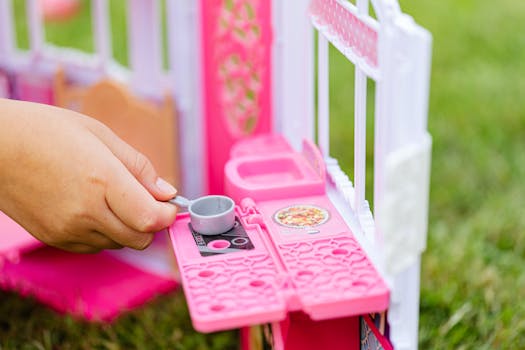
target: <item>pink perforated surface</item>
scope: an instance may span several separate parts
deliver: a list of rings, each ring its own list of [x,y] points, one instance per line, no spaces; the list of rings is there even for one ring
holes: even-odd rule
[[[273,232],[267,230],[268,224],[259,213],[254,212],[243,218],[243,224],[250,228],[249,235],[255,245],[254,251],[229,253],[213,256],[201,256],[196,253],[196,246],[188,228],[189,218],[186,214],[181,215],[171,227],[170,232],[182,279],[184,289],[194,326],[197,330],[205,332],[236,328],[256,324],[282,320],[289,311],[302,310],[315,320],[328,319],[385,310],[388,306],[389,294],[387,287],[351,233],[347,231],[329,237],[314,239],[305,232],[294,234],[295,242],[274,245]],[[261,224],[247,223],[251,221]],[[240,207],[236,212],[241,213]]]
[[[257,227],[243,221],[246,228],[251,233],[250,237],[255,247],[251,250],[244,252],[202,257],[198,252],[192,235],[188,228],[190,217],[185,213],[179,215],[176,221],[170,228],[170,233],[178,263],[183,285],[194,326],[197,330],[205,332],[215,330],[241,327],[247,325],[263,323],[284,318],[286,314],[286,302],[282,291],[286,279],[281,267],[276,263],[270,252],[266,250],[264,241],[257,233]],[[244,214],[237,207],[237,215],[242,218]]]
[[[378,48],[378,35],[377,30],[342,4],[348,5],[347,1],[329,0],[312,0],[310,10],[313,17],[318,24],[327,28],[329,33],[335,35],[347,48],[351,49],[359,56],[364,58],[370,66],[377,67],[378,63],[377,46]]]
[[[313,319],[323,319],[362,314],[373,309],[382,310],[388,308],[388,292],[386,286],[353,236],[347,232],[332,238],[298,242],[290,244],[279,245],[278,250],[306,313]]]
[[[264,140],[257,138],[253,143],[246,141],[236,145],[233,159],[226,165],[225,171],[228,184],[228,194],[237,200],[236,214],[254,247],[249,250],[225,250],[232,248],[225,246],[223,251],[217,250],[210,257],[207,248],[215,242],[223,242],[234,233],[230,232],[210,238],[192,232],[189,226],[190,218],[187,213],[179,214],[175,222],[170,228],[170,235],[181,273],[183,285],[194,326],[201,331],[215,331],[281,320],[291,311],[304,311],[312,320],[324,320],[386,310],[389,300],[389,290],[342,217],[324,192],[324,164],[317,149],[306,143],[302,154],[282,145],[262,156],[248,156],[248,149],[258,154],[256,145],[265,145]],[[288,173],[310,175],[304,183],[293,177],[282,176],[283,170],[281,161],[285,155],[296,160],[285,167]],[[261,184],[261,174],[267,175],[273,172],[278,175]],[[311,193],[311,183],[321,183],[318,193]],[[258,197],[240,199],[240,193]],[[245,170],[230,171],[232,166]],[[241,178],[237,175],[244,172],[248,175]],[[259,166],[262,158],[266,166]]]
[[[187,298],[191,300],[191,309],[195,319],[195,327],[202,331],[211,331],[218,328],[222,328],[227,323],[229,328],[235,328],[251,324],[264,323],[283,318],[285,314],[285,301],[279,289],[278,273],[274,263],[268,254],[258,254],[249,256],[235,257],[207,263],[183,265],[181,272],[185,277],[186,288],[185,289]]]
[[[257,0],[201,0],[202,27],[203,93],[205,97],[209,185],[210,193],[223,193],[223,167],[228,159],[230,148],[234,142],[248,135],[269,132],[271,128],[271,44],[272,40],[271,27],[271,1]]]

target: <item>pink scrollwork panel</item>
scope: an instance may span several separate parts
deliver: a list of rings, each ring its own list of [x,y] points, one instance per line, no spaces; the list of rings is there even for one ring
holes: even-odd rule
[[[206,124],[208,188],[210,193],[223,193],[223,168],[229,157],[230,149],[233,143],[248,136],[271,131],[272,108],[271,103],[271,54],[272,38],[271,1],[261,0],[201,0],[202,52],[204,111]]]

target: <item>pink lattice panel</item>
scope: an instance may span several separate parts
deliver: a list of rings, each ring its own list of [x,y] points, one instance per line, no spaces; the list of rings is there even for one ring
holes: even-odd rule
[[[310,10],[315,22],[326,29],[329,34],[334,36],[342,43],[345,48],[350,49],[359,57],[363,57],[370,66],[376,68],[378,64],[378,57],[377,53],[378,41],[378,34],[376,29],[369,23],[358,17],[354,12],[349,9],[352,5],[346,1],[336,0],[312,0]]]
[[[269,132],[271,128],[271,48],[272,38],[271,1],[261,0],[201,0],[204,83],[203,88],[207,128],[210,192],[221,193],[223,184],[223,167],[228,159],[230,147],[236,141],[248,135]]]
[[[201,331],[210,331],[227,328],[235,328],[252,324],[264,323],[284,319],[286,314],[286,306],[280,288],[279,273],[269,254],[264,254],[237,256],[233,254],[231,258],[182,266],[183,285],[194,323],[195,328]]]
[[[296,293],[301,301],[304,310],[314,319],[322,319],[353,315],[385,310],[388,306],[389,296],[388,288],[379,275],[354,237],[348,233],[332,238],[309,240],[304,240],[294,243],[278,245],[278,250],[285,267],[291,278]]]
[[[288,234],[295,238],[293,242],[278,240],[264,223],[261,215],[255,207],[243,211],[237,206],[237,214],[241,217],[241,221],[254,245],[254,249],[202,256],[189,229],[189,218],[187,214],[179,214],[176,221],[169,229],[194,327],[200,331],[206,332],[236,328],[256,324],[280,321],[286,317],[287,312],[301,310],[305,312],[314,320],[329,319],[385,310],[388,306],[389,292],[385,284],[350,231],[319,237],[313,240],[311,235],[303,233]],[[263,227],[258,224],[248,222],[260,222]]]
[[[242,211],[237,206],[236,211],[253,245],[253,249],[243,250],[221,254],[213,254],[209,256],[202,256],[188,225],[190,221],[189,215],[185,213],[180,214],[170,228],[170,235],[180,271],[183,286],[194,327],[199,331],[206,332],[237,328],[248,325],[271,322],[284,319],[287,311],[285,295],[287,277],[282,268],[276,261],[276,257],[267,249],[268,245],[260,235],[261,231],[259,225],[249,224],[245,221],[245,216],[256,215],[253,208]]]

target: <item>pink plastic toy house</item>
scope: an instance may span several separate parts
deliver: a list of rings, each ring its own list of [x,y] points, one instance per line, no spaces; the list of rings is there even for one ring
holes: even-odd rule
[[[96,56],[72,55],[44,43],[36,2],[28,1],[32,50],[22,54],[14,48],[10,1],[0,2],[0,70],[17,77],[32,68],[51,81],[61,67],[72,85],[83,88],[107,78],[124,84],[136,98],[160,101],[167,90],[176,105],[178,133],[172,135],[176,143],[164,149],[179,149],[180,191],[190,198],[208,193],[229,195],[236,200],[237,223],[231,231],[219,236],[203,236],[191,229],[188,214],[180,214],[169,230],[194,328],[204,332],[242,327],[242,347],[247,350],[263,349],[264,343],[278,349],[417,349],[420,255],[425,250],[431,142],[426,127],[431,49],[431,35],[400,10],[397,0],[304,0],[292,1],[232,0],[166,1],[169,68],[163,70],[159,3],[155,1],[130,0],[128,10],[129,70],[112,61],[107,0],[92,0]],[[348,126],[355,129],[354,143],[347,146],[354,155],[353,174],[349,177],[329,154],[329,43],[339,50],[355,68],[354,106],[349,106]],[[375,82],[373,211],[365,198],[367,81]],[[12,246],[1,250],[12,264],[24,262],[26,252],[40,252],[22,241],[17,259],[12,257]],[[4,230],[24,241],[6,221]]]

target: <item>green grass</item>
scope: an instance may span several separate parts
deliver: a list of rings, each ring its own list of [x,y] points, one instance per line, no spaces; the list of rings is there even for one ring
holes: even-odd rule
[[[212,335],[206,335],[195,332],[191,325],[182,293],[178,293],[161,297],[145,307],[127,314],[111,325],[97,324],[79,321],[67,316],[61,316],[32,300],[22,298],[14,294],[0,292],[0,349],[104,349],[108,350],[125,349],[214,349],[236,349],[237,333],[233,332],[216,333]]]
[[[525,82],[521,78],[525,73],[525,39],[518,29],[525,19],[525,3],[507,0],[495,2],[483,1],[427,1],[405,2],[410,12],[434,34],[434,47],[429,126],[434,138],[428,249],[423,260],[421,302],[420,340],[422,349],[512,349],[525,348],[525,306],[521,301],[525,295],[525,218],[522,211],[525,206],[525,190],[523,178],[525,174],[525,103],[522,95],[525,90]]]
[[[525,2],[513,0],[490,1],[486,0],[402,0],[402,7],[432,33],[434,38],[431,95],[429,113],[429,128],[433,138],[433,151],[428,248],[423,258],[421,285],[420,349],[525,349],[525,259],[525,123],[525,36],[522,31],[525,20]],[[232,332],[202,336],[192,330],[183,299],[179,293],[165,297],[120,319],[111,326],[86,324],[58,316],[38,304],[4,292],[0,297],[0,349],[96,348],[101,349],[137,348],[182,349],[223,349],[236,347],[236,333]],[[352,72],[335,52],[332,59],[332,79],[331,96],[333,123],[332,145],[333,153],[342,158],[349,173],[352,166],[352,152],[347,146],[352,139],[352,128],[344,125],[346,120],[352,120],[347,107],[353,92]]]

